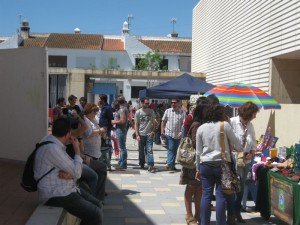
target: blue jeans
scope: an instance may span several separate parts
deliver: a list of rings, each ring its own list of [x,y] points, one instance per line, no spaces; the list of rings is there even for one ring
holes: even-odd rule
[[[153,145],[153,137],[152,137],[148,135],[146,136],[140,136],[139,147],[139,161],[140,165],[144,165],[145,163],[145,154],[146,152],[147,161],[147,165],[150,166],[154,166],[154,162],[153,149],[152,151]]]
[[[154,141],[156,145],[160,145],[161,143],[161,139],[160,138],[161,134],[161,130],[159,129],[155,132],[155,136]]]
[[[166,136],[167,151],[167,165],[170,166],[175,166],[175,162],[177,151],[178,148],[180,143],[180,139],[175,139],[167,135]]]
[[[88,185],[93,196],[96,196],[96,189],[97,185],[98,177],[97,173],[91,168],[88,166],[84,164],[83,165],[81,179],[83,179]]]
[[[128,168],[127,167],[127,153],[126,144],[127,130],[126,128],[122,129],[118,128],[116,130],[116,135],[118,142],[120,154],[118,165],[124,169]]]
[[[80,193],[74,192],[66,196],[50,198],[45,204],[51,206],[62,207],[67,211],[73,215],[74,215],[82,220],[80,225],[101,225],[103,216],[102,203],[97,199],[82,189],[80,189]]]
[[[225,213],[226,209],[226,199],[222,189],[221,182],[221,168],[219,167],[210,166],[204,163],[203,162],[200,166],[201,174],[202,188],[201,211],[200,209],[201,215],[201,224],[204,225],[208,225],[210,224],[211,212],[211,203],[213,195],[214,188],[216,185],[216,225],[226,225],[226,217]]]

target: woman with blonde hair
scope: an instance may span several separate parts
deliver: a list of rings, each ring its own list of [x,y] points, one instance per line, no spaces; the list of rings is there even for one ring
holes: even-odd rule
[[[87,103],[85,107],[83,112],[84,114],[84,120],[88,127],[88,129],[84,132],[83,137],[83,143],[84,149],[82,153],[86,156],[85,160],[88,165],[89,165],[89,161],[92,159],[99,159],[101,155],[101,150],[100,152],[101,146],[101,135],[100,128],[97,121],[95,117],[98,113],[99,109],[97,105],[93,103]]]

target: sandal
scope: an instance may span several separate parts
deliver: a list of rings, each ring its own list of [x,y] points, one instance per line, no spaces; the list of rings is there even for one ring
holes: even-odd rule
[[[197,220],[192,216],[188,217],[186,217],[186,219],[187,225],[198,225]]]

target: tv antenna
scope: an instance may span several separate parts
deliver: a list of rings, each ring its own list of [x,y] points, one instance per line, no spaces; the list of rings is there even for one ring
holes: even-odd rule
[[[177,18],[173,18],[172,17],[171,22],[173,25],[172,24],[173,28],[173,34],[175,32],[174,27],[175,29],[175,25],[177,22]]]
[[[134,18],[132,14],[128,14],[127,20],[128,24],[128,30],[131,24],[132,19]]]

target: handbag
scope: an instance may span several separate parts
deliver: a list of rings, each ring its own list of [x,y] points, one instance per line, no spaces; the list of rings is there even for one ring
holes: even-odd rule
[[[237,152],[236,157],[236,161],[238,169],[239,168],[245,168],[246,165],[245,162],[244,152]]]
[[[244,152],[237,152],[236,157],[236,162],[237,168],[245,168],[246,166],[245,160],[245,156]],[[246,143],[247,129],[246,129],[243,135],[243,147],[245,147]]]
[[[225,136],[224,131],[224,122],[221,122],[221,146],[222,150],[221,153],[222,157],[221,168],[221,183],[223,191],[223,193],[229,195],[239,193],[241,190],[241,181],[240,177],[237,173],[234,164],[226,161],[225,150],[225,144],[224,140]]]
[[[189,129],[187,137],[185,137],[182,139],[181,140],[179,146],[177,150],[176,161],[181,165],[186,168],[190,169],[194,169],[196,166],[195,162],[196,160],[196,151],[194,147],[193,146],[191,138],[190,139],[189,135],[192,125],[191,125],[190,129]]]

